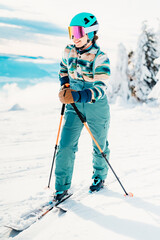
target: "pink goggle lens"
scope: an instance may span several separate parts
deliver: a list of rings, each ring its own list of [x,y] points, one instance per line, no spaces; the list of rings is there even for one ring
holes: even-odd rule
[[[85,36],[85,32],[84,27],[78,26],[70,26],[69,28],[68,26],[69,35],[70,39],[77,38],[75,39],[83,38],[81,37]]]

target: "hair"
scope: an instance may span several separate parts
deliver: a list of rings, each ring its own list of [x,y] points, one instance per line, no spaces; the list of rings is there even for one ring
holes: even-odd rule
[[[95,34],[94,37],[94,39],[92,40],[97,41],[99,37],[97,37],[99,36]]]

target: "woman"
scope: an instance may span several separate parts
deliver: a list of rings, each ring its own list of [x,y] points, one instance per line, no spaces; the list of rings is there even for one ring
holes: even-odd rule
[[[97,38],[98,38],[96,34],[99,26],[96,18],[93,14],[84,12],[76,15],[71,21],[69,28],[69,36],[73,41],[73,45],[69,45],[65,48],[64,53],[60,67],[60,74],[59,74],[61,85],[61,89],[59,93],[59,98],[62,103],[66,104],[65,121],[62,131],[59,147],[56,157],[56,162],[55,177],[56,175],[55,187],[56,191],[54,197],[58,201],[67,194],[67,192],[71,185],[75,155],[75,154],[78,149],[78,142],[83,125],[70,103],[75,103],[80,112],[82,113],[93,135],[106,155],[109,160],[109,153],[107,137],[110,119],[110,114],[109,107],[106,95],[106,84],[110,75],[109,60],[106,54],[102,52],[96,43]],[[93,143],[93,183],[90,187],[90,191],[99,191],[103,186],[107,176],[108,168],[106,161],[102,156],[94,142]]]

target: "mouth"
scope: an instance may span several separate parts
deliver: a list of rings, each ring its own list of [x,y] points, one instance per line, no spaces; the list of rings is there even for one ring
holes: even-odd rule
[[[73,42],[75,42],[75,44],[77,44],[81,42],[81,40],[77,40]]]

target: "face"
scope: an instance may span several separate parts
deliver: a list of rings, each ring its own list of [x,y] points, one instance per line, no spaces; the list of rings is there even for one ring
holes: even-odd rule
[[[86,44],[87,42],[88,37],[87,34],[83,37],[78,39],[74,38],[72,39],[77,48],[80,48]]]

